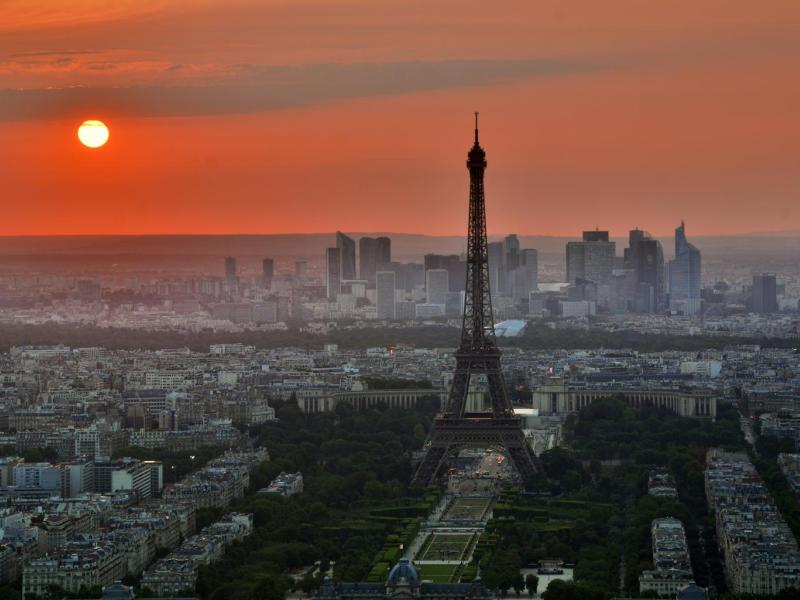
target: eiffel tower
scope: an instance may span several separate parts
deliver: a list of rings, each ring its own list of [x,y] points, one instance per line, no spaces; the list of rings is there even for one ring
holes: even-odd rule
[[[509,458],[525,485],[538,470],[538,462],[523,433],[522,418],[514,415],[501,371],[500,352],[496,344],[490,290],[484,192],[485,151],[479,146],[478,131],[478,113],[475,113],[474,144],[468,154],[467,166],[470,176],[469,216],[464,310],[460,345],[455,354],[456,366],[452,387],[444,410],[434,421],[426,451],[412,482],[412,486],[425,486],[434,483],[448,459],[464,448],[493,448],[503,451]],[[466,413],[471,378],[475,374],[482,374],[486,377],[491,405],[491,413]]]

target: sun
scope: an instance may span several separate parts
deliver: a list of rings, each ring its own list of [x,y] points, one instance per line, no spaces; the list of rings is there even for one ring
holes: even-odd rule
[[[102,122],[98,120],[86,120],[79,126],[77,134],[79,139],[82,144],[90,148],[98,148],[106,144],[109,138],[109,131],[106,125]]]

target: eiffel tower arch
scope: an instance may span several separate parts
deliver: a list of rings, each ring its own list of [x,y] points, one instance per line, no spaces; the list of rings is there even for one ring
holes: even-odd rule
[[[453,381],[445,407],[434,421],[424,456],[418,467],[412,482],[413,486],[425,486],[435,482],[447,460],[463,449],[472,447],[500,449],[505,452],[524,483],[528,483],[538,470],[538,460],[524,437],[522,418],[515,415],[509,400],[501,368],[500,353],[495,337],[489,278],[484,188],[484,173],[487,165],[485,152],[479,144],[478,131],[478,113],[475,113],[474,144],[468,154],[467,166],[470,176],[469,215],[464,309],[460,345],[455,354],[456,364]],[[486,376],[491,412],[481,413],[467,413],[467,401],[472,377],[479,374]]]

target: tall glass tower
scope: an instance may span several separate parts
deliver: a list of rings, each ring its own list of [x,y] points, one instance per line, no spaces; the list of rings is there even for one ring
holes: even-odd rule
[[[701,252],[693,245],[687,241],[685,233],[685,225],[682,221],[680,226],[675,230],[675,257],[669,264],[669,303],[671,312],[688,316],[693,316],[699,314],[701,310]]]

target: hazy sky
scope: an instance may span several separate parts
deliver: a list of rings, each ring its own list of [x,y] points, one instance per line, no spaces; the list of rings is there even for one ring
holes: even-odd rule
[[[796,0],[422,0],[1,0],[0,9],[0,235],[76,233],[258,233],[348,230],[462,234],[466,227],[467,173],[464,163],[472,134],[472,111],[481,110],[481,140],[488,154],[487,191],[489,231],[572,236],[597,225],[618,235],[635,226],[666,234],[685,218],[690,235],[800,229],[800,3]],[[82,119],[103,119],[111,129],[110,143],[98,151],[81,147],[74,132]]]

